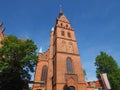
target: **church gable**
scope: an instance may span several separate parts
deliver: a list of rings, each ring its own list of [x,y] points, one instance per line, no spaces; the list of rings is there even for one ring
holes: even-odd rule
[[[49,50],[44,53],[39,53],[38,60],[43,61],[44,60],[48,60],[49,58],[49,56],[50,50],[48,49]]]
[[[58,20],[59,20],[66,23],[70,23],[66,17],[65,18],[64,14],[63,14],[59,16]]]

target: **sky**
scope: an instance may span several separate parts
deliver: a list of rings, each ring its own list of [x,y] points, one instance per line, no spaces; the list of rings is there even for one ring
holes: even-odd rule
[[[101,51],[103,51],[110,55],[115,59],[120,67],[120,17],[120,0],[0,0],[0,22],[4,22],[3,26],[1,26],[6,28],[4,34],[9,35],[14,35],[22,39],[32,39],[35,43],[37,45],[38,49],[39,52],[39,48],[42,47],[44,52],[49,48],[50,32],[52,27],[54,27],[57,16],[58,17],[59,13],[59,9],[60,5],[62,5],[62,9],[65,16],[67,17],[71,24],[72,28],[74,28],[78,46],[82,64],[83,69],[85,69],[87,76],[87,81],[92,81],[96,80],[96,75],[95,71],[96,69],[95,64],[94,66],[96,56],[100,54]],[[32,74],[32,79],[33,81],[34,74]]]

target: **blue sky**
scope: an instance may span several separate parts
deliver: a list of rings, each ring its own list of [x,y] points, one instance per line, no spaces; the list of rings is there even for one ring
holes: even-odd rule
[[[108,54],[113,56],[113,57],[117,62],[120,66],[120,13],[120,0],[0,0],[0,23],[1,21],[5,24],[2,26],[6,28],[5,34],[10,35],[14,35],[20,38],[27,39],[31,39],[37,44],[38,48],[43,47],[43,51],[45,51],[49,48],[50,32],[52,27],[54,26],[56,18],[58,17],[59,11],[59,6],[62,5],[62,7],[64,14],[68,19],[71,23],[71,26],[74,28],[77,40],[79,51],[81,58],[83,68],[86,70],[87,76],[87,80],[89,81],[96,80],[95,68],[94,64],[95,60],[95,57],[101,52],[99,51],[104,51]]]

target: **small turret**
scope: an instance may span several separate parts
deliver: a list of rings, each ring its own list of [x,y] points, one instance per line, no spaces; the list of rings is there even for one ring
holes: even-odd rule
[[[52,26],[51,31],[54,31],[54,27],[53,28]]]
[[[39,53],[42,53],[42,47],[40,47]]]

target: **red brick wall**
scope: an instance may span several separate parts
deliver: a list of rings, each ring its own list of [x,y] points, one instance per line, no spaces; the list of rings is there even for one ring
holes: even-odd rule
[[[45,53],[43,54],[39,54],[38,63],[36,67],[35,79],[33,80],[37,81],[40,80],[42,68],[43,65],[47,65],[48,67],[47,85],[46,86],[47,90],[63,90],[65,85],[69,86],[67,87],[71,86],[75,87],[75,90],[87,90],[86,85],[86,83],[84,77],[82,66],[78,50],[78,48],[74,31],[71,27],[70,23],[67,19],[63,14],[60,14],[59,18],[56,21],[55,28],[54,26],[54,31],[51,31],[50,40],[50,46],[49,50]],[[68,57],[71,59],[72,63],[73,73],[68,73],[66,67],[66,61]],[[40,86],[34,84],[33,89],[34,90],[38,89],[36,88],[34,88],[38,86],[40,89]],[[61,35],[61,31],[64,31],[64,36]],[[65,45],[64,50],[62,43],[65,42]],[[70,33],[70,37],[69,38],[68,33]],[[48,56],[46,59],[46,55]]]

